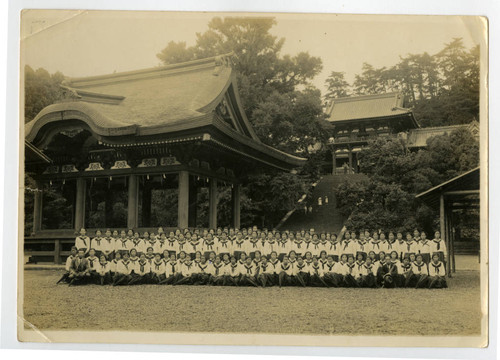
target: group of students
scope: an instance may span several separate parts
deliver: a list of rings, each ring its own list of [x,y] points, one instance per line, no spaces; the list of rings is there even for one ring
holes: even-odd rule
[[[406,240],[401,232],[386,234],[382,231],[357,233],[345,231],[340,241],[335,234],[317,233],[313,230],[297,232],[260,230],[255,227],[242,230],[223,228],[213,229],[177,230],[166,233],[160,227],[155,235],[146,232],[142,235],[132,230],[122,232],[106,230],[104,237],[99,229],[91,240],[85,229],[81,229],[66,263],[66,272],[59,281],[74,285],[87,283],[121,285],[142,284],[248,286],[295,286],[391,288],[398,287],[433,288],[447,288],[445,264],[446,247],[437,230],[433,240],[427,239],[425,232],[406,233]]]

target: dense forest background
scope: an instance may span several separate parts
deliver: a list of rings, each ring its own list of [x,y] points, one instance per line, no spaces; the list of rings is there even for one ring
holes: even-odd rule
[[[326,120],[325,107],[333,99],[347,96],[402,91],[421,126],[433,126],[463,124],[479,119],[479,46],[466,50],[461,39],[451,39],[438,54],[407,54],[391,67],[375,68],[366,62],[351,85],[345,79],[345,74],[333,68],[326,84],[325,96],[310,83],[323,68],[321,59],[303,51],[293,56],[281,53],[285,39],[274,36],[269,32],[277,22],[271,18],[226,18],[214,17],[209,23],[207,32],[196,34],[196,44],[188,47],[185,42],[170,42],[156,55],[164,65],[233,52],[239,90],[244,108],[260,139],[265,143],[281,150],[308,158],[307,164],[297,174],[283,173],[271,173],[250,175],[243,190],[242,214],[248,214],[242,220],[243,227],[255,223],[264,226],[275,226],[285,213],[293,208],[301,195],[309,192],[309,185],[319,178],[324,150],[312,151],[314,144],[326,144],[330,136],[331,124]],[[384,161],[395,156],[403,162],[409,161],[417,184],[423,173],[427,180],[418,186],[430,185],[451,175],[450,168],[459,171],[469,169],[475,160],[466,161],[467,165],[456,168],[455,164],[447,168],[430,166],[429,161],[419,162],[422,155],[407,153],[404,144],[373,143],[374,151],[364,152],[360,161],[367,163]],[[49,74],[45,69],[35,69],[25,66],[25,122],[32,120],[41,109],[63,97],[60,85],[65,76],[60,73]],[[383,167],[387,179],[381,181],[408,190],[406,194],[413,194],[417,190],[402,182],[403,167]],[[471,149],[451,145],[437,150],[439,155],[435,160],[461,157],[463,152]],[[414,216],[407,226],[418,224],[429,226],[433,214],[427,210],[426,214]],[[221,192],[220,214],[229,214],[228,192]],[[406,195],[407,210],[419,212],[420,206]],[[431,140],[439,144],[444,141],[453,142],[467,135],[461,134],[445,139]],[[362,165],[362,170],[374,177],[378,176],[375,170]],[[359,190],[345,187],[344,192],[349,196]],[[31,195],[27,193],[27,211],[30,206]],[[388,208],[389,213],[399,212],[399,208]],[[28,173],[26,183],[33,184]],[[373,191],[368,183],[365,192]],[[354,211],[346,206],[344,212]],[[470,159],[477,159],[475,152]],[[374,213],[374,217],[384,214]],[[472,147],[474,152],[478,145]]]

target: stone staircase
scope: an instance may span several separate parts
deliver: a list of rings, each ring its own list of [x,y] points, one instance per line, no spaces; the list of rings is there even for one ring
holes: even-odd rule
[[[311,198],[307,205],[311,204],[313,209],[311,213],[306,214],[303,207],[303,203],[298,205],[297,209],[282,223],[277,227],[280,231],[285,230],[290,230],[295,231],[306,230],[313,228],[318,232],[327,232],[339,233],[346,219],[339,213],[336,204],[336,189],[343,181],[359,181],[367,177],[363,174],[342,174],[338,175],[324,175],[314,188]],[[322,198],[322,205],[318,206],[318,198]],[[324,202],[326,197],[328,197],[328,203]]]

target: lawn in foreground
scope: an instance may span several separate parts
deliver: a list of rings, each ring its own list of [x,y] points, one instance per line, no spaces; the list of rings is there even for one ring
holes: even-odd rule
[[[118,287],[92,285],[75,287],[55,284],[63,272],[54,270],[26,270],[25,274],[25,296],[24,311],[25,319],[39,329],[62,330],[123,330],[142,331],[262,333],[383,335],[469,335],[480,334],[480,296],[479,271],[458,271],[453,278],[448,280],[449,288],[436,290],[420,289],[378,289],[276,288],[185,286],[168,286],[146,285]]]

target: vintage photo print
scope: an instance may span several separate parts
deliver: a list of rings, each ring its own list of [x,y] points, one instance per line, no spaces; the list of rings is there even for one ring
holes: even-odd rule
[[[476,16],[365,15],[24,9],[21,14],[20,170],[18,320],[18,339],[24,342],[251,345],[447,347],[487,347],[488,343],[488,123],[487,101],[488,45],[486,18]]]

